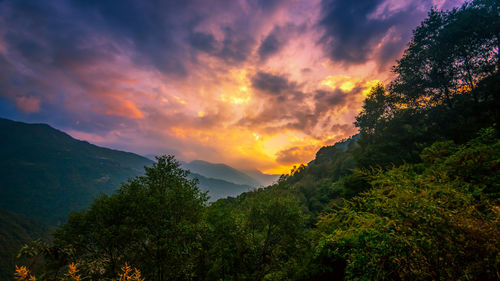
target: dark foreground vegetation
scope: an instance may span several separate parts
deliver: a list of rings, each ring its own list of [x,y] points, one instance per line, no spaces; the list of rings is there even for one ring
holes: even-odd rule
[[[40,280],[115,280],[120,275],[123,280],[284,280],[500,280],[500,111],[500,1],[477,0],[449,12],[431,11],[427,19],[415,30],[413,39],[394,69],[397,78],[387,86],[379,85],[373,88],[357,118],[360,135],[319,151],[313,163],[295,169],[272,186],[208,204],[206,196],[170,156],[161,157],[141,176],[124,183],[117,193],[96,199],[87,210],[72,214],[67,222],[55,231],[50,242],[37,241],[21,249],[21,256],[28,259],[26,266],[17,271],[19,280],[30,278],[28,270]],[[143,275],[123,279],[127,263],[140,270]]]

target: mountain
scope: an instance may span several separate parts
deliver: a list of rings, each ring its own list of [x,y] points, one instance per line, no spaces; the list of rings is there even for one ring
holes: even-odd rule
[[[201,160],[195,160],[191,162],[186,162],[180,161],[182,167],[191,171],[191,173],[199,177],[199,176],[210,179],[221,180],[221,184],[233,183],[237,185],[250,186],[253,188],[263,186],[269,186],[278,180],[281,175],[273,174],[265,174],[256,169],[250,170],[239,170],[225,164],[216,164]],[[154,161],[156,155],[149,154],[143,156]],[[203,181],[200,181],[200,186],[203,186]]]
[[[191,173],[190,176],[191,178],[195,178],[199,180],[199,184],[200,190],[204,191],[208,191],[210,197],[209,201],[213,202],[219,199],[227,197],[235,197],[245,192],[250,191],[254,189],[254,187],[247,185],[242,185],[229,182],[224,180],[204,177],[204,176],[195,173]]]
[[[145,166],[150,166],[154,162],[146,158],[132,153],[114,150],[97,146],[84,141],[77,140],[68,135],[45,124],[28,124],[0,118],[0,129],[3,133],[0,142],[0,208],[31,217],[52,225],[62,222],[70,212],[86,208],[95,197],[102,193],[110,194],[129,178],[142,174]],[[224,165],[231,170],[232,174],[238,175],[243,174],[239,178],[235,175],[231,178],[240,179],[241,184],[208,177],[204,175],[193,173],[191,177],[199,179],[199,186],[202,191],[208,191],[212,201],[228,196],[234,196],[249,190],[258,185],[254,180],[242,173]],[[191,167],[199,168],[202,161],[195,161]]]
[[[268,186],[272,184],[278,180],[281,175],[273,174],[265,174],[261,172],[258,170],[240,170],[244,173],[256,180],[263,186]]]
[[[3,133],[0,139],[0,198],[0,207],[18,213],[41,220],[50,224],[56,224],[64,220],[69,212],[79,210],[87,207],[94,197],[102,193],[111,193],[123,182],[129,178],[142,174],[144,165],[151,165],[152,161],[132,153],[125,152],[99,147],[84,141],[77,140],[68,135],[45,124],[28,124],[0,118],[0,129]]]
[[[253,187],[258,187],[262,185],[260,182],[246,174],[225,164],[216,164],[200,160],[195,160],[188,163],[183,163],[182,165],[184,169],[187,169],[194,173],[201,175],[208,178],[219,179],[230,182],[242,185],[247,185]]]
[[[145,166],[151,165],[153,161],[132,153],[114,150],[97,146],[84,141],[77,140],[68,135],[45,124],[29,124],[0,118],[0,130],[2,134],[0,141],[0,199],[0,280],[11,279],[14,268],[14,257],[23,244],[36,239],[48,237],[52,225],[56,225],[64,221],[70,212],[85,209],[95,197],[102,193],[110,194],[128,179],[142,174]],[[218,179],[208,178],[194,173],[189,176],[198,179],[200,190],[209,192],[210,202],[228,196],[236,196],[253,188],[252,186],[237,184]]]

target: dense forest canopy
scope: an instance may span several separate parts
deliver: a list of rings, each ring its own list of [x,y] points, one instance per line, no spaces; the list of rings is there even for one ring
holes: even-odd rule
[[[89,280],[110,280],[123,273],[127,263],[138,269],[146,280],[498,280],[500,276],[500,112],[500,2],[493,0],[476,0],[450,11],[432,11],[416,30],[405,52],[394,68],[395,79],[387,85],[378,85],[372,89],[356,119],[360,134],[334,146],[322,148],[310,165],[298,167],[271,186],[207,204],[207,198],[172,156],[159,157],[154,166],[146,169],[145,175],[128,181],[114,194],[97,198],[87,210],[72,214],[67,222],[55,231],[51,242],[38,241],[24,247],[20,254],[34,260],[17,271],[18,280],[28,280],[31,271],[40,280],[59,280],[75,276],[75,271]]]

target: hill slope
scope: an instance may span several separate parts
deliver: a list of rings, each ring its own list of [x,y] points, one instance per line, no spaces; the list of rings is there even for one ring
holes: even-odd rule
[[[142,174],[144,166],[151,165],[152,161],[146,158],[132,153],[114,150],[97,146],[84,141],[77,140],[68,135],[45,124],[28,124],[0,118],[0,129],[3,133],[0,142],[0,207],[21,214],[38,219],[49,224],[56,224],[64,220],[70,212],[86,208],[93,198],[102,193],[111,193],[129,178]],[[209,191],[210,201],[229,196],[234,196],[251,189],[258,184],[246,175],[240,176],[242,182],[249,182],[253,184],[237,184],[219,179],[214,179],[194,172],[191,177],[199,179],[199,186],[202,191]],[[225,170],[232,169],[233,174],[239,175],[243,173],[221,164],[216,167],[224,166]],[[201,161],[196,161],[191,167],[202,167]]]
[[[265,174],[261,172],[258,170],[243,170],[241,171],[256,180],[261,184],[259,185],[266,186],[271,185],[278,180],[281,175],[273,174]]]
[[[190,176],[191,178],[195,178],[199,180],[199,186],[200,190],[204,191],[208,191],[209,197],[210,195],[209,201],[212,202],[229,196],[234,197],[240,195],[240,194],[254,189],[254,187],[247,185],[236,184],[234,183],[219,179],[209,178],[203,176],[195,173],[191,173]]]
[[[50,227],[40,222],[22,215],[17,214],[1,209],[0,210],[0,280],[11,280],[15,267],[15,257],[20,248],[25,244],[30,242],[30,241],[42,238],[47,238],[50,231]]]
[[[141,174],[145,165],[151,165],[151,161],[135,154],[99,147],[84,141],[77,140],[64,133],[44,124],[28,124],[0,118],[0,130],[3,136],[0,140],[0,185],[0,206],[11,211],[29,216],[51,224],[55,224],[63,220],[70,211],[74,211],[86,208],[94,197],[101,193],[110,193],[128,178]]]
[[[205,177],[216,179],[220,179],[226,181],[242,185],[248,185],[253,187],[257,187],[262,185],[260,182],[246,174],[227,165],[223,164],[215,164],[200,160],[195,160],[188,163],[183,163],[183,168],[189,170],[193,173],[199,174]]]

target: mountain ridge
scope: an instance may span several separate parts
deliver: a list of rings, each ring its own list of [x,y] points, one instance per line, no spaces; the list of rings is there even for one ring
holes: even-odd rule
[[[243,172],[236,169],[228,165],[220,163],[212,163],[207,161],[199,160],[192,160],[194,161],[181,163],[183,168],[189,170],[193,173],[199,174],[209,178],[219,179],[238,184],[244,185],[248,185],[254,187],[258,187],[262,185],[260,182],[248,175]]]
[[[0,183],[0,207],[15,213],[34,218],[51,225],[56,225],[63,221],[70,212],[85,209],[96,196],[112,193],[124,182],[131,178],[143,174],[144,166],[150,166],[154,161],[133,153],[101,147],[82,140],[75,139],[68,134],[43,123],[32,124],[0,118],[0,131],[6,132],[0,142],[0,175],[3,179]],[[253,189],[253,185],[237,184],[193,173],[190,177],[198,179],[200,189],[209,193],[211,201],[228,196],[236,196],[241,193]]]

